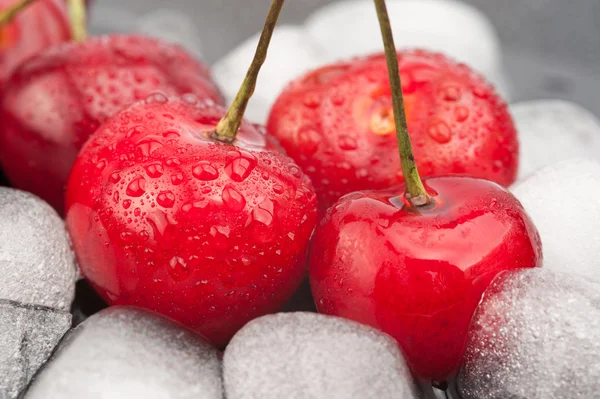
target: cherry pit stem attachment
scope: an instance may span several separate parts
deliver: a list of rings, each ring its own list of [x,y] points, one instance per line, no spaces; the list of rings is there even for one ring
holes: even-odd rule
[[[392,95],[394,116],[402,169],[404,177],[406,190],[405,195],[406,199],[414,206],[422,206],[430,204],[431,199],[425,189],[417,169],[414,158],[408,130],[401,84],[397,55],[390,22],[385,0],[374,0],[376,8],[384,44],[386,58]]]
[[[224,116],[217,125],[213,135],[214,138],[220,141],[229,143],[233,142],[239,129],[249,100],[254,92],[259,72],[266,58],[270,41],[285,0],[272,0],[271,5],[257,47],[254,58],[248,70],[245,78],[232,104]]]

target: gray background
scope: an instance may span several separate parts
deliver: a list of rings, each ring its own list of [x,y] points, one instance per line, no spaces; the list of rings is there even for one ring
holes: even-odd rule
[[[600,115],[600,11],[600,0],[464,0],[485,12],[498,29],[503,44],[505,68],[514,88],[513,100],[554,97],[576,101]],[[115,31],[128,32],[131,25],[130,21],[143,10],[162,8],[180,8],[195,20],[201,37],[203,54],[209,63],[214,62],[234,46],[261,28],[270,0],[96,0],[96,12],[91,28],[97,32]],[[332,0],[288,0],[281,17],[281,23],[300,23],[317,7],[333,2]],[[118,10],[117,17],[114,12],[106,13],[107,9]]]

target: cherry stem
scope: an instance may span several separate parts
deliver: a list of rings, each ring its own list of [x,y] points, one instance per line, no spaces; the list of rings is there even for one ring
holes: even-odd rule
[[[38,0],[22,0],[18,2],[0,12],[0,27],[3,27],[13,21],[13,20],[18,14],[29,6],[29,5]]]
[[[77,42],[82,42],[86,40],[87,36],[87,13],[85,0],[69,0],[69,9],[71,21],[71,31],[72,39]]]
[[[234,141],[241,124],[249,100],[254,92],[259,72],[266,58],[270,41],[285,0],[272,0],[271,4],[257,47],[254,58],[248,70],[244,80],[232,104],[222,119],[218,123],[214,132],[213,137],[217,140],[230,143]]]
[[[388,13],[385,0],[374,0],[378,17],[385,50],[385,54],[387,63],[391,90],[396,131],[401,161],[402,170],[405,182],[405,197],[412,205],[417,207],[430,204],[431,199],[425,189],[417,169],[414,158],[408,130],[403,98],[401,81],[398,64],[397,54]]]

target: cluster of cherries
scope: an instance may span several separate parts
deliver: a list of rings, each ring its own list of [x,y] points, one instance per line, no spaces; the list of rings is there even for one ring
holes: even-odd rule
[[[441,55],[422,50],[395,52],[384,0],[375,0],[387,52],[326,66],[289,83],[273,107],[265,129],[242,119],[284,0],[273,0],[254,60],[233,104],[227,110],[207,67],[176,46],[138,35],[85,38],[84,0],[71,1],[75,36],[71,42],[62,0],[23,0],[24,11],[2,29],[2,102],[0,106],[0,161],[12,185],[34,193],[52,204],[65,218],[83,276],[109,304],[138,305],[161,313],[186,324],[221,348],[247,321],[280,308],[296,290],[308,270],[314,299],[319,312],[349,318],[381,329],[398,340],[416,376],[440,382],[457,373],[471,316],[491,280],[503,270],[541,266],[540,236],[518,201],[505,188],[517,178],[518,141],[506,104],[478,73]]]

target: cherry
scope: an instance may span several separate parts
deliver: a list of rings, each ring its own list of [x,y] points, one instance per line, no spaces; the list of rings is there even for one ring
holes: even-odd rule
[[[273,0],[256,56],[238,96],[227,112],[217,105],[188,96],[178,99],[157,94],[122,111],[102,125],[83,148],[73,167],[67,190],[67,223],[82,274],[110,305],[127,304],[152,309],[186,324],[219,346],[224,346],[237,330],[251,319],[279,309],[298,287],[305,273],[308,242],[316,221],[316,195],[308,178],[294,162],[277,149],[261,128],[241,120],[284,0]]]
[[[442,381],[456,373],[461,360],[470,319],[485,290],[495,276],[506,270],[542,266],[541,242],[537,230],[517,199],[502,187],[490,181],[462,176],[431,177],[422,182],[414,162],[403,109],[402,95],[394,45],[384,0],[375,0],[387,54],[401,158],[406,184],[380,191],[364,191],[346,195],[328,210],[314,234],[310,257],[309,277],[317,308],[320,312],[344,317],[376,327],[389,334],[399,342],[415,374],[421,378]]]
[[[38,195],[62,213],[64,205],[64,188],[72,165],[81,147],[102,122],[125,106],[142,99],[159,90],[167,96],[190,93],[222,103],[222,96],[211,79],[208,68],[188,54],[180,47],[142,36],[110,36],[89,38],[85,41],[63,43],[52,47],[27,60],[15,72],[7,83],[4,98],[0,106],[0,157],[6,174],[14,186]],[[85,35],[79,27],[75,36]]]
[[[3,24],[0,30],[0,91],[13,70],[24,60],[50,46],[70,39],[69,23],[64,0],[37,0],[34,4],[28,5],[32,1],[0,0],[0,9],[4,10],[1,17]],[[26,10],[20,11],[24,6],[28,6]]]
[[[288,153],[310,177],[316,189],[322,209],[326,209],[342,195],[358,190],[385,188],[403,181],[394,134],[395,130],[385,56],[377,54],[372,56],[326,66],[311,72],[292,83],[285,89],[273,106],[267,124],[268,133],[278,138]],[[507,187],[515,180],[518,166],[518,144],[515,127],[505,104],[483,77],[466,66],[455,62],[442,55],[423,50],[398,51],[409,128],[419,169],[424,176],[453,174],[485,178]]]

